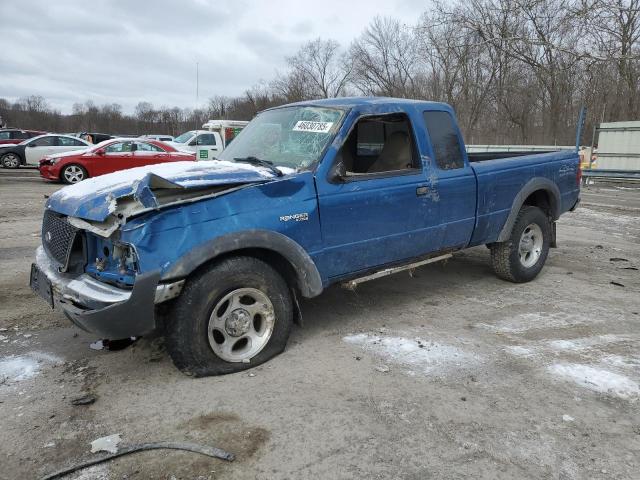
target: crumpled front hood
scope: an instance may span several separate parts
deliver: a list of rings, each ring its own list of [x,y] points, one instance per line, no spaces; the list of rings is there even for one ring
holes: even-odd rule
[[[129,204],[128,211],[132,213],[131,204],[133,200],[139,212],[161,206],[158,197],[159,192],[175,191],[176,196],[195,189],[204,190],[203,195],[206,195],[206,188],[226,185],[230,187],[252,183],[259,183],[272,180],[277,177],[267,169],[247,164],[223,161],[190,162],[186,161],[146,166],[121,171],[89,179],[61,189],[52,195],[47,202],[46,208],[65,215],[91,221],[103,222],[118,209],[118,202]],[[286,169],[288,174],[294,170]]]

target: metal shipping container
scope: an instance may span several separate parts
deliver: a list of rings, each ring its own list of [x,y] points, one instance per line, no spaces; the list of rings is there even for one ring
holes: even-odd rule
[[[602,170],[621,170],[640,171],[640,121],[628,121],[626,122],[615,122],[601,123],[596,130],[597,138],[597,158],[595,168]]]

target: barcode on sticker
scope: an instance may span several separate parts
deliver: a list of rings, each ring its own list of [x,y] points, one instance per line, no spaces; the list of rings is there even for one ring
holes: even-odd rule
[[[293,131],[315,132],[318,133],[328,133],[333,125],[333,122],[302,121],[298,121],[294,126]]]

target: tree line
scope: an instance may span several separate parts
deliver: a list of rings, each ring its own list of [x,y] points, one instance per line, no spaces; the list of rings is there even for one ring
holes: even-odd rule
[[[356,95],[375,95],[444,101],[454,106],[467,143],[573,144],[577,115],[582,104],[588,108],[587,133],[597,123],[605,121],[640,120],[640,0],[473,0],[437,1],[410,26],[390,17],[377,17],[348,45],[341,45],[332,39],[320,38],[307,42],[293,55],[286,58],[286,69],[250,88],[238,97],[215,96],[202,108],[155,107],[147,102],[140,102],[132,114],[124,114],[119,104],[96,105],[91,101],[74,105],[72,114],[63,115],[48,106],[45,99],[34,95],[12,103],[0,98],[0,115],[11,125],[53,131],[103,131],[113,133],[179,133],[199,126],[210,118],[249,120],[258,112],[266,108],[300,100]]]

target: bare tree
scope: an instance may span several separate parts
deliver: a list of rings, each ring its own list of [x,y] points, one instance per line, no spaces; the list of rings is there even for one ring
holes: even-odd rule
[[[326,40],[318,38],[304,44],[296,54],[286,58],[294,83],[302,83],[305,95],[309,98],[331,98],[343,95],[351,72],[351,65],[345,61],[345,55],[340,53],[340,44],[332,39]]]
[[[601,72],[605,70],[614,70],[616,75],[611,81],[606,92],[604,110],[609,102],[609,109],[610,115],[616,115],[622,118],[630,120],[637,119],[640,115],[640,0],[583,0],[582,6],[586,25],[593,36],[593,45],[596,56],[593,68],[597,68]]]
[[[353,67],[351,80],[356,89],[366,95],[383,95],[401,97],[411,97],[418,93],[419,61],[417,45],[412,29],[392,18],[375,17],[365,30],[352,44],[349,51],[349,61]]]

